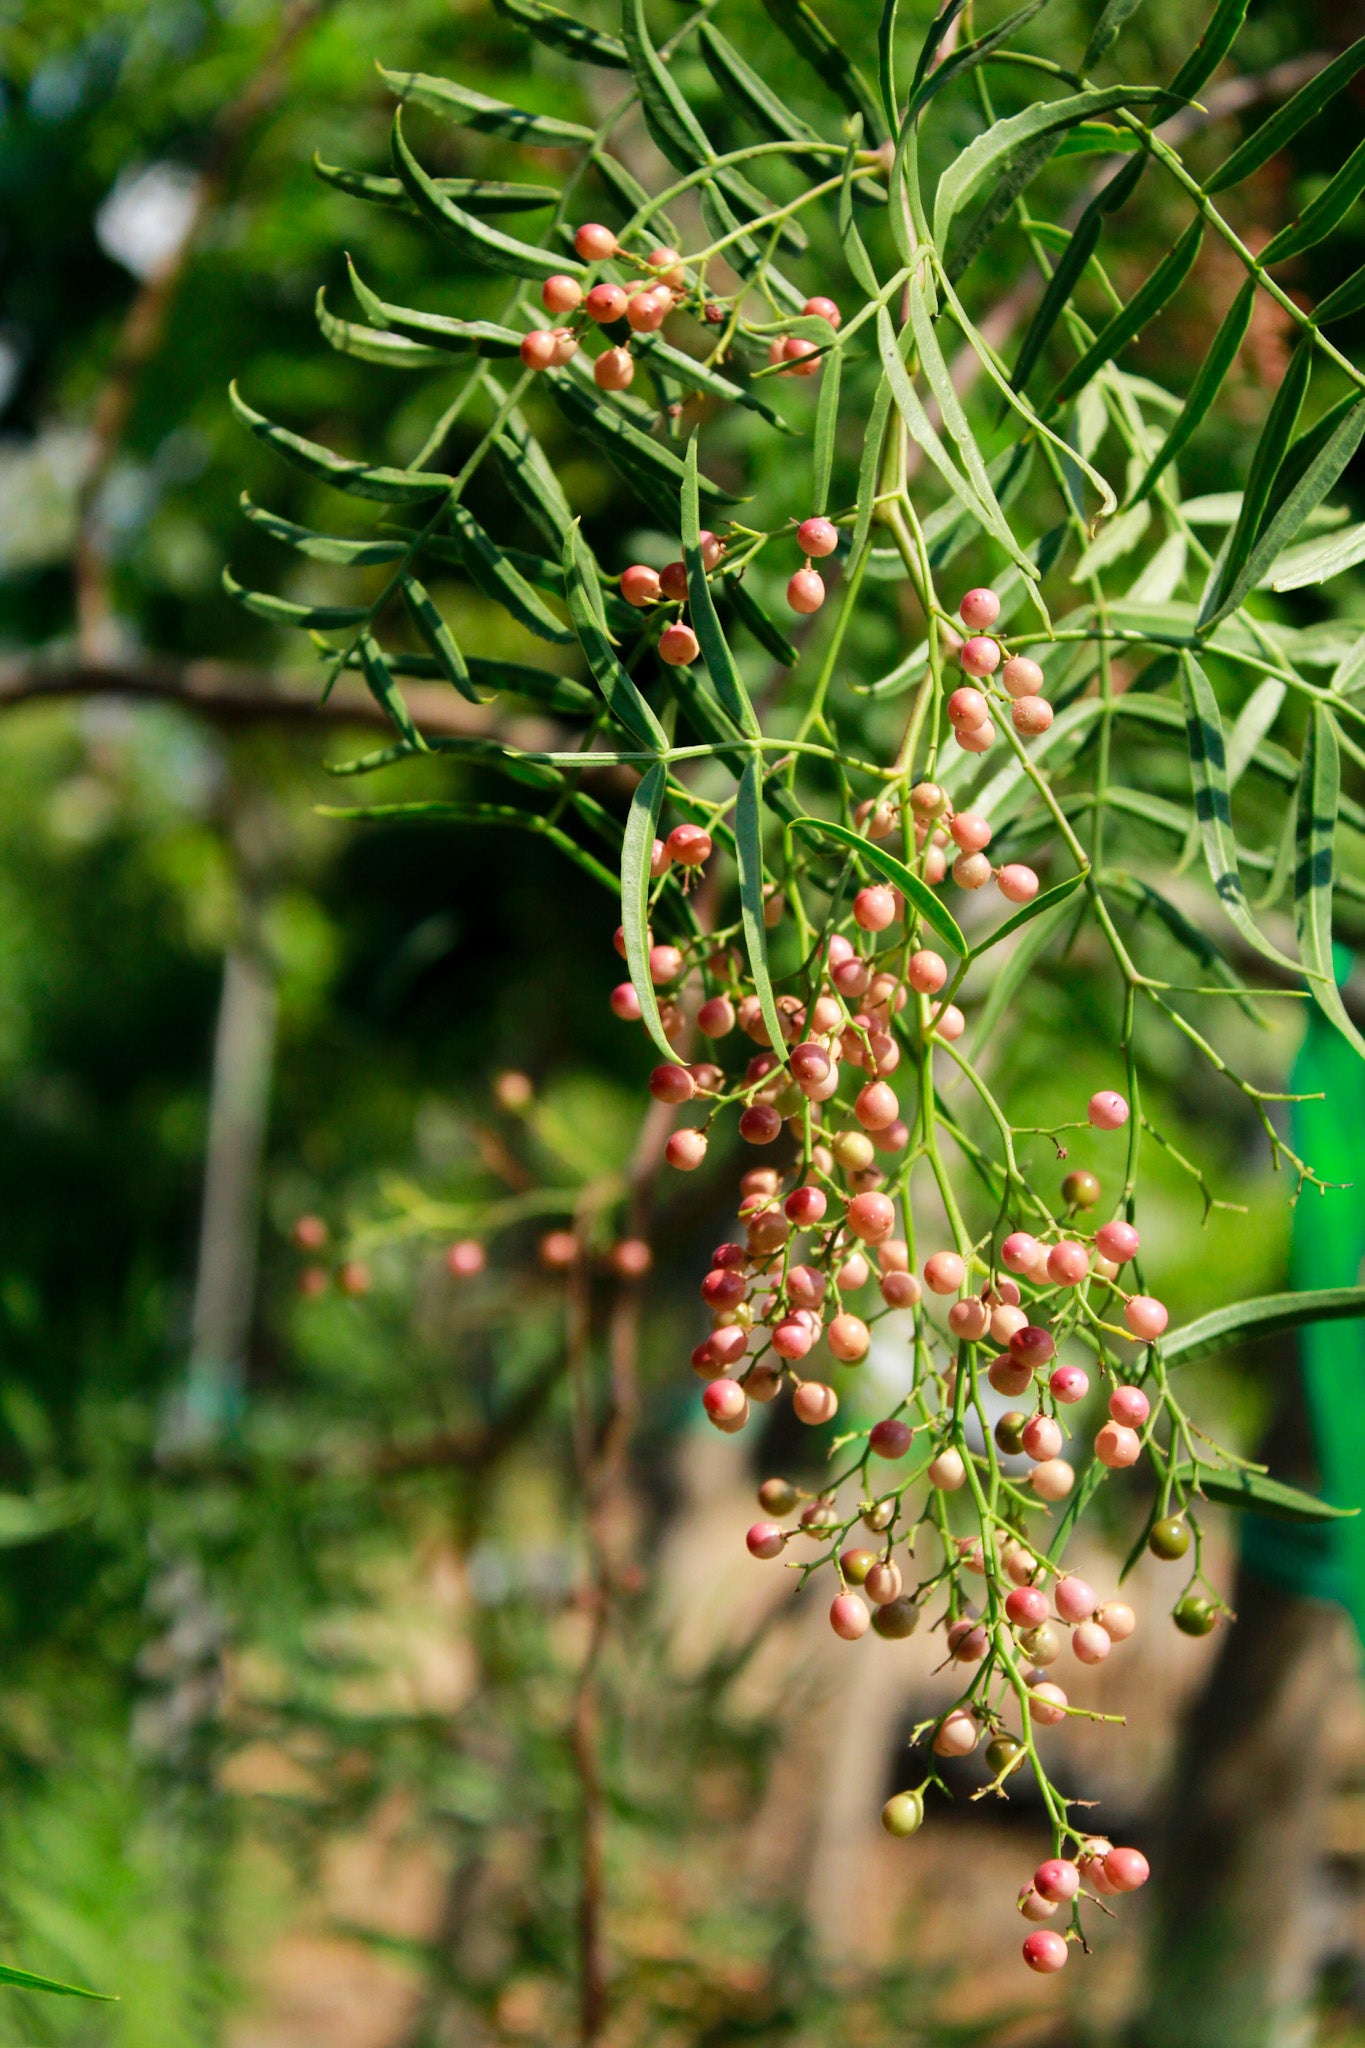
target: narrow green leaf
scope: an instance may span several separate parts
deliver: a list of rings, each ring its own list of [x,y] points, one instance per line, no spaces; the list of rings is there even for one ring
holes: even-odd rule
[[[1107,870],[1103,878],[1105,890],[1128,898],[1139,917],[1146,913],[1154,915],[1174,941],[1197,962],[1204,975],[1229,989],[1242,1012],[1259,1025],[1266,1022],[1263,1011],[1258,1007],[1242,979],[1236,974],[1212,940],[1160,891],[1145,880]],[[1116,807],[1153,820],[1184,840],[1189,816],[1181,807],[1169,805],[1140,791],[1117,791],[1111,788],[1110,801],[1122,795]]]
[[[400,334],[363,326],[333,315],[325,304],[325,287],[319,287],[315,300],[315,318],[324,339],[337,352],[385,367],[400,370],[423,370],[445,365],[445,358],[440,350],[410,339]]]
[[[938,92],[968,71],[984,63],[991,54],[1046,6],[1049,0],[1026,0],[1024,4],[991,31],[960,47],[926,76],[919,79],[908,105],[906,119],[915,119]]]
[[[752,738],[761,736],[757,718],[720,624],[701,555],[697,452],[697,437],[695,433],[688,440],[681,496],[681,526],[692,622],[718,696],[725,710],[743,733]]]
[[[1017,391],[1024,390],[1053,328],[1080,281],[1102,233],[1104,217],[1124,204],[1141,178],[1147,160],[1141,156],[1122,166],[1085,208],[1051,278],[1019,352],[1010,384]]]
[[[1098,155],[1109,156],[1125,153],[1141,148],[1140,138],[1127,129],[1120,129],[1106,123],[1082,123],[1067,133],[1059,144],[1055,153],[1057,160]],[[1064,248],[1069,236],[1069,229],[1045,223],[1034,223],[1035,229],[1048,246]]]
[[[581,381],[564,377],[547,380],[548,393],[572,423],[599,446],[626,481],[638,490],[642,479],[672,496],[667,523],[671,530],[676,520],[677,495],[683,480],[683,461],[634,425],[620,407],[612,405]],[[699,496],[715,505],[739,503],[738,497],[701,474],[698,479]]]
[[[1115,313],[1072,369],[1058,382],[1047,404],[1058,407],[1074,396],[1170,302],[1188,274],[1198,254],[1203,234],[1203,219],[1198,215],[1119,313]]]
[[[1219,0],[1213,14],[1197,46],[1178,71],[1169,88],[1172,100],[1187,101],[1193,98],[1226,56],[1242,27],[1250,0]]]
[[[963,11],[967,0],[945,0],[943,7],[931,20],[921,44],[911,84],[909,104],[912,108],[920,87],[933,68],[935,59],[947,34]]]
[[[384,564],[401,558],[407,550],[403,539],[386,540],[346,539],[311,530],[256,506],[244,491],[239,498],[239,507],[249,521],[275,539],[311,559],[346,566],[366,566]]]
[[[1316,324],[1321,327],[1337,319],[1346,317],[1359,311],[1365,306],[1365,266],[1361,266],[1342,283],[1326,295],[1316,306],[1313,316]]]
[[[740,577],[722,579],[722,590],[738,617],[755,639],[782,665],[789,668],[796,665],[798,654],[777,623],[766,610]]]
[[[1255,283],[1249,280],[1236,296],[1196,374],[1183,407],[1152,460],[1135,496],[1135,502],[1148,496],[1166,467],[1181,453],[1209,411],[1236,358],[1250,322],[1256,295]]]
[[[1332,939],[1335,834],[1340,802],[1340,766],[1338,738],[1330,712],[1320,703],[1313,704],[1305,736],[1296,809],[1294,891],[1296,935],[1301,958],[1310,976],[1309,989],[1326,1017],[1357,1052],[1365,1056],[1365,1042],[1346,1010],[1334,973]]]
[[[622,161],[607,149],[599,147],[592,152],[591,161],[599,176],[629,216],[652,203],[652,196]],[[662,240],[674,245],[680,245],[684,238],[665,212],[656,208],[651,215],[651,228],[659,233]]]
[[[696,38],[702,57],[726,101],[741,108],[755,127],[771,140],[818,144],[823,139],[808,124],[798,118],[710,21],[702,22]],[[814,178],[824,175],[828,167],[828,157],[817,153],[794,150],[789,160],[807,170]]]
[[[1237,184],[1265,163],[1314,118],[1365,64],[1365,38],[1360,38],[1321,71],[1233,152],[1203,185],[1209,196]]]
[[[1261,252],[1259,259],[1263,265],[1270,266],[1302,253],[1320,242],[1339,225],[1365,188],[1365,142],[1362,142],[1328,184],[1306,208],[1296,221],[1279,232]]]
[[[893,402],[893,391],[890,379],[884,376],[876,388],[867,420],[857,491],[857,510],[850,548],[850,561],[857,562],[868,543],[884,444]]]
[[[222,586],[227,595],[249,612],[274,624],[302,630],[337,630],[360,624],[369,618],[368,606],[309,605],[290,602],[270,594],[246,589],[225,566],[222,572]]]
[[[466,572],[479,589],[534,634],[554,644],[571,644],[574,635],[545,605],[531,585],[516,571],[477,519],[461,502],[451,505],[447,514],[453,535],[461,551]]]
[[[921,277],[911,277],[908,289],[911,323],[923,370],[975,496],[984,509],[991,530],[1001,539],[1022,576],[1037,582],[1039,570],[1026,551],[1020,547],[996,499],[991,479],[955,386],[935,330]]]
[[[317,815],[342,820],[363,822],[436,820],[525,830],[542,837],[616,896],[620,879],[558,827],[537,814],[525,812],[515,807],[483,802],[432,800],[351,807],[317,805]]]
[[[606,68],[629,69],[629,61],[623,44],[615,36],[584,26],[544,0],[492,0],[494,11],[528,29],[534,38],[574,59]]]
[[[854,219],[853,208],[856,190],[852,177],[856,154],[856,142],[851,141],[844,162],[838,214],[839,232],[846,262],[855,281],[870,298],[876,298],[880,289],[877,277]]]
[[[1180,658],[1194,804],[1206,863],[1219,903],[1239,934],[1263,956],[1297,973],[1300,966],[1269,943],[1252,919],[1241,880],[1230,810],[1223,725],[1217,701],[1206,674],[1192,654],[1184,650]]]
[[[945,252],[949,229],[958,214],[1021,147],[1059,134],[1081,121],[1118,108],[1145,103],[1159,96],[1157,89],[1122,87],[1089,90],[1057,101],[1036,103],[1016,115],[997,121],[954,158],[939,180],[934,203],[933,239],[941,253]]]
[[[760,758],[752,753],[745,763],[737,791],[734,827],[741,899],[742,921],[751,973],[772,1049],[780,1060],[785,1057],[785,1037],[776,1007],[768,969],[762,841],[762,770]]]
[[[1213,1354],[1243,1339],[1255,1340],[1323,1321],[1365,1317],[1365,1287],[1355,1287],[1280,1293],[1224,1306],[1167,1335],[1162,1341],[1162,1354],[1166,1364],[1189,1363]]]
[[[621,885],[622,926],[629,974],[641,1005],[641,1019],[650,1037],[667,1061],[677,1058],[664,1033],[649,965],[649,892],[652,852],[668,779],[667,765],[660,761],[649,768],[632,795],[622,846]]]
[[[600,618],[600,594],[596,565],[574,522],[566,536],[564,552],[565,588],[570,614],[590,668],[606,702],[619,724],[645,749],[662,752],[668,745],[667,737],[654,714],[613,651]]]
[[[1227,775],[1230,789],[1236,786],[1274,724],[1286,695],[1286,685],[1278,678],[1272,676],[1264,679],[1256,688],[1239,713],[1229,739],[1227,751]]]
[[[1053,909],[1034,921],[1010,953],[992,982],[985,1004],[973,1020],[973,1047],[978,1052],[990,1045],[997,1028],[1010,1010],[1031,969],[1066,922],[1068,914],[1065,905]]]
[[[650,38],[642,0],[622,0],[622,31],[624,44],[647,129],[663,155],[675,168],[686,173],[707,164],[715,155],[708,138]]]
[[[1242,501],[1219,566],[1200,613],[1200,622],[1222,604],[1225,593],[1244,566],[1263,522],[1274,483],[1290,446],[1312,371],[1312,347],[1306,335],[1298,342],[1270,408],[1250,464]]]
[[[382,650],[371,632],[365,630],[359,637],[358,650],[362,672],[372,695],[407,742],[417,751],[427,752],[426,743],[416,727],[400,690],[388,666]]]
[[[459,126],[498,136],[525,145],[557,149],[592,142],[594,132],[580,124],[531,113],[443,78],[421,73],[392,72],[381,65],[376,67],[386,86],[402,104],[415,104]]]
[[[1011,215],[1022,193],[1054,155],[1058,140],[1056,132],[1045,130],[1016,145],[1011,152],[986,199],[963,233],[945,273],[953,283],[967,272],[998,229]]]
[[[555,187],[523,183],[465,178],[448,178],[433,180],[440,193],[468,211],[483,214],[534,211],[557,205],[559,194]],[[311,166],[318,178],[351,197],[393,209],[408,211],[412,203],[397,177],[350,170],[325,163],[315,154]]]
[[[562,556],[564,541],[573,524],[573,516],[556,473],[519,409],[511,413],[494,443],[494,451],[512,495],[558,556]]]
[[[441,352],[495,357],[513,357],[518,354],[523,333],[493,322],[469,321],[391,304],[372,291],[359,274],[348,255],[347,264],[350,283],[363,312],[378,329],[389,330]]]
[[[558,273],[584,275],[584,266],[561,251],[545,251],[500,232],[446,198],[410,152],[403,134],[401,108],[395,114],[392,135],[392,148],[396,172],[410,198],[424,219],[471,260],[499,272],[539,280]]]
[[[102,1993],[53,1979],[11,1966],[0,1964],[0,1982],[24,1988],[103,2002],[118,2002],[117,1995]]]
[[[968,957],[972,962],[1019,929],[1058,908],[1073,896],[1086,882],[1086,873],[1082,871],[1072,875],[1043,892],[1012,915],[971,949]]]
[[[868,840],[851,828],[807,814],[793,821],[796,827],[809,835],[830,839],[853,852],[902,891],[907,901],[953,950],[964,959],[969,957],[970,949],[961,929],[947,907],[906,863],[877,843]]]
[[[413,622],[438,664],[445,679],[472,704],[480,702],[461,651],[439,610],[420,580],[408,570],[401,577],[402,595]]]
[[[1179,1487],[1195,1487],[1210,1501],[1232,1509],[1256,1512],[1273,1518],[1299,1522],[1322,1522],[1356,1515],[1359,1509],[1334,1506],[1315,1496],[1258,1472],[1241,1469],[1217,1471],[1184,1463],[1177,1466],[1171,1477]]]
[[[1272,572],[1271,587],[1278,593],[1324,583],[1365,560],[1365,522],[1320,540],[1287,550],[1277,561]]]
[[[851,114],[860,115],[866,132],[880,142],[886,134],[878,99],[863,74],[804,0],[763,0],[764,7],[775,25]]]
[[[811,508],[813,514],[823,514],[827,506],[835,453],[842,375],[842,352],[836,349],[825,358],[817,403],[814,436],[813,482]]]
[[[991,492],[991,505],[984,504],[972,483],[965,479],[951,459],[927,415],[905,367],[886,306],[879,309],[877,324],[879,350],[894,402],[908,430],[960,503],[1022,569],[1026,559]],[[1036,581],[1037,567],[1030,563],[1024,573]]]
[[[684,386],[704,392],[759,413],[772,425],[785,435],[793,435],[797,432],[776,409],[757,393],[706,365],[667,342],[659,334],[643,334],[633,337],[632,347],[637,357],[651,368],[659,367]]]
[[[509,693],[527,698],[555,711],[575,715],[586,715],[597,710],[599,701],[596,695],[576,680],[534,667],[487,657],[469,656],[465,663],[475,690]]]
[[[448,491],[453,479],[445,475],[377,467],[340,456],[275,424],[245,403],[235,381],[229,387],[229,400],[238,419],[291,465],[345,493],[373,501],[400,504],[420,501]]]
[[[1142,0],[1107,0],[1081,60],[1080,71],[1088,75],[1107,53],[1117,39],[1123,27],[1142,4]]]
[[[1282,497],[1276,489],[1268,519],[1229,588],[1210,614],[1201,606],[1198,629],[1206,633],[1241,603],[1250,590],[1256,588],[1276,560],[1338,480],[1365,433],[1365,397],[1350,396],[1334,409],[1328,419],[1336,419],[1329,434],[1320,434],[1323,422],[1300,439],[1318,449]],[[1294,465],[1295,450],[1291,449],[1285,468]]]

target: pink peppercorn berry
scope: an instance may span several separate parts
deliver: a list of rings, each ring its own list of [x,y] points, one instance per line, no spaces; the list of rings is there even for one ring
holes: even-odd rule
[[[959,603],[959,613],[967,627],[974,632],[983,632],[993,626],[999,617],[1001,608],[999,597],[991,588],[976,587],[967,591]]]
[[[826,589],[823,579],[815,569],[809,567],[798,571],[790,578],[787,588],[787,600],[793,610],[802,615],[811,615],[818,611],[825,601]]]
[[[1089,1390],[1089,1377],[1082,1369],[1071,1366],[1060,1366],[1050,1375],[1049,1386],[1055,1400],[1064,1405],[1073,1405],[1084,1399]]]
[[[1037,1928],[1027,1935],[1022,1947],[1023,1958],[1030,1969],[1039,1974],[1050,1974],[1061,1970],[1068,1962],[1069,1946],[1065,1938],[1054,1930],[1046,1928]]]
[[[578,228],[575,234],[574,243],[577,254],[586,261],[604,260],[617,254],[619,246],[616,236],[610,229],[599,223],[585,223]]]
[[[894,1460],[903,1457],[910,1448],[913,1432],[909,1424],[898,1418],[887,1418],[873,1426],[869,1434],[869,1447],[877,1455],[885,1459]]]
[[[1101,1255],[1116,1265],[1121,1265],[1134,1258],[1140,1246],[1139,1233],[1132,1224],[1122,1220],[1115,1220],[1102,1225],[1096,1232],[1096,1246]]]
[[[838,530],[830,520],[822,516],[812,516],[803,521],[798,527],[796,537],[798,545],[807,557],[826,558],[836,551],[838,543]]]
[[[1124,1319],[1131,1334],[1141,1341],[1149,1342],[1159,1338],[1167,1327],[1169,1313],[1164,1304],[1155,1298],[1143,1295],[1135,1295],[1125,1304]]]
[[[758,1522],[751,1526],[746,1535],[746,1545],[751,1556],[761,1560],[770,1560],[779,1555],[785,1545],[785,1534],[778,1524],[770,1522]]]
[[[837,330],[843,318],[840,309],[832,299],[824,295],[814,295],[805,302],[802,309],[804,315],[824,318]]]
[[[1101,1090],[1092,1095],[1087,1106],[1088,1121],[1094,1128],[1107,1131],[1118,1130],[1129,1120],[1129,1105],[1121,1095],[1111,1090]]]
[[[987,636],[978,635],[966,640],[959,651],[958,660],[964,672],[974,677],[983,678],[993,673],[1000,663],[1001,651],[997,642]]]

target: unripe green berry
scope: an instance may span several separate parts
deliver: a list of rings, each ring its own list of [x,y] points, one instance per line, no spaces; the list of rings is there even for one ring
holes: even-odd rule
[[[1176,1561],[1186,1554],[1190,1546],[1191,1534],[1188,1523],[1180,1515],[1163,1517],[1153,1524],[1148,1537],[1148,1548],[1155,1557],[1164,1561]]]
[[[1101,1184],[1093,1173],[1085,1169],[1075,1169],[1067,1174],[1062,1183],[1062,1198],[1070,1205],[1077,1208],[1092,1208],[1098,1201],[1101,1194]]]
[[[881,1824],[889,1835],[899,1838],[909,1837],[918,1831],[924,1819],[923,1797],[918,1791],[905,1791],[895,1795],[885,1803],[881,1815]]]
[[[1023,1433],[1029,1418],[1021,1411],[1010,1410],[997,1420],[994,1430],[994,1435],[997,1446],[1008,1455],[1015,1456],[1023,1452]]]
[[[1210,1633],[1216,1625],[1217,1612],[1212,1602],[1197,1596],[1188,1595],[1177,1604],[1173,1612],[1173,1619],[1178,1629],[1191,1637],[1202,1637]]]
[[[904,1595],[894,1601],[875,1607],[872,1617],[872,1631],[887,1639],[900,1640],[912,1636],[919,1624],[919,1608],[909,1596]]]
[[[991,1741],[986,1752],[986,1761],[993,1774],[998,1776],[1016,1765],[1025,1754],[1023,1746],[1016,1738],[1007,1734],[999,1734]]]

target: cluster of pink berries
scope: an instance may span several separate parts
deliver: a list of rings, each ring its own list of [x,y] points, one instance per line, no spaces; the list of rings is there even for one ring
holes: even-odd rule
[[[570,324],[529,331],[520,343],[520,357],[526,369],[539,372],[565,366],[576,352],[582,333],[589,324],[608,329],[624,319],[634,334],[656,333],[686,290],[687,274],[678,250],[662,245],[652,249],[642,261],[623,250],[615,234],[602,224],[586,223],[577,230],[574,247],[581,259],[594,263],[615,258],[628,264],[641,264],[645,275],[627,287],[606,280],[585,289],[569,274],[556,274],[543,281],[541,297],[547,313],[570,316]],[[628,346],[611,345],[599,353],[593,365],[594,382],[604,391],[624,391],[634,379],[634,362]]]
[[[1000,616],[1001,604],[996,592],[988,588],[973,588],[964,595],[958,610],[971,635],[956,646],[956,657],[965,675],[984,683],[999,670],[1001,683],[1011,702],[1011,722],[1022,737],[1038,736],[1052,726],[1053,708],[1040,693],[1045,680],[1041,665],[1026,655],[1005,656],[1000,641],[988,632]],[[948,697],[947,713],[957,744],[970,753],[984,753],[997,737],[989,700],[983,692],[969,684],[958,688]]]
[[[689,595],[686,563],[679,559],[668,563],[660,572],[642,563],[629,564],[620,577],[620,592],[625,601],[639,610],[649,610],[660,604],[685,605]],[[700,651],[698,639],[691,626],[679,617],[666,624],[658,640],[658,655],[668,665],[678,667],[693,664]],[[699,549],[704,572],[709,575],[724,558],[725,545],[712,531],[704,529],[699,533]]]
[[[1075,1910],[1087,1884],[1094,1895],[1110,1897],[1139,1890],[1151,1875],[1146,1857],[1134,1847],[1115,1847],[1101,1836],[1084,1837],[1074,1861],[1052,1856],[1039,1865],[1032,1879],[1019,1893],[1019,1910],[1025,1918],[1036,1923],[1048,1919],[1064,1904]],[[1038,1927],[1025,1938],[1021,1952],[1029,1968],[1040,1974],[1052,1974],[1064,1967],[1069,1957],[1070,1940],[1054,1930]]]

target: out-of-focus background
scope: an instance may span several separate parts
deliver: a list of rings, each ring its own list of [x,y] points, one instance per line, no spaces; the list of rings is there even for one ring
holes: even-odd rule
[[[1152,1857],[1156,1877],[1056,1982],[1021,1970],[1014,1896],[1046,1839],[1026,1788],[1006,1805],[940,1804],[909,1845],[879,1834],[880,1801],[913,1773],[905,1735],[942,1697],[935,1637],[849,1647],[741,1542],[764,1471],[816,1478],[818,1450],[779,1426],[760,1446],[699,1429],[688,1360],[704,1251],[732,1227],[727,1163],[669,1192],[651,1227],[657,1263],[638,1293],[595,1270],[568,1303],[635,1364],[633,1430],[589,1475],[597,1505],[587,1541],[564,1356],[565,1284],[535,1266],[536,1219],[502,1233],[477,1279],[449,1275],[440,1234],[394,1244],[372,1226],[416,1204],[519,1199],[537,1185],[604,1187],[630,1168],[648,1049],[610,1018],[612,901],[543,844],[440,827],[356,828],[316,814],[337,792],[322,765],[375,740],[354,697],[317,714],[299,650],[223,597],[220,569],[279,588],[279,559],[239,521],[239,490],[306,518],[310,498],[230,421],[227,380],[305,434],[404,461],[425,427],[407,383],[325,349],[311,317],[318,284],[343,288],[345,250],[398,301],[438,280],[450,306],[484,311],[490,289],[398,214],[358,207],[311,175],[310,158],[382,170],[390,109],[372,64],[437,71],[556,112],[579,87],[479,0],[10,0],[0,15],[0,1957],[121,1995],[100,2009],[0,1989],[0,2040],[133,2048],[443,2048],[576,2038],[584,1825],[598,1844],[605,2039],[618,2044],[1115,2044],[1223,2048],[1365,2040],[1365,1737],[1352,1628],[1282,1545],[1238,1573],[1233,1532],[1214,1520],[1215,1572],[1242,1614],[1238,1629],[1192,1643],[1169,1628],[1160,1566],[1135,1575],[1143,1628],[1084,1696],[1128,1725],[1072,1731],[1064,1783]],[[1250,1118],[1199,1069],[1152,1074],[1164,1121],[1225,1201],[1204,1226],[1198,1189],[1159,1161],[1151,1261],[1178,1316],[1285,1281],[1290,1210]],[[1198,1372],[1194,1410],[1295,1477],[1314,1471],[1290,1351],[1265,1349]],[[1021,1021],[1047,1122],[1057,1074],[1101,1077],[1112,1002],[1084,957],[1032,989]],[[1354,7],[1262,0],[1237,49],[1241,70],[1292,88],[1365,27]],[[1235,195],[1248,240],[1289,217],[1364,126],[1358,92]],[[1228,488],[1284,360],[1284,334],[1258,312],[1227,421],[1187,489]],[[1209,248],[1184,311],[1150,338],[1150,362],[1181,384],[1233,289]],[[1128,26],[1128,75],[1167,77],[1189,42],[1188,0],[1150,0]],[[1142,1507],[1121,1488],[1086,1557],[1107,1585]],[[1231,80],[1205,93],[1226,147],[1266,97]],[[603,1555],[618,1587],[589,1697],[581,1691]],[[759,66],[788,65],[756,5],[725,19]],[[1288,1074],[1298,1019],[1242,1048],[1258,1076]],[[466,642],[498,652],[506,626],[464,594]],[[1081,47],[1089,12],[1054,0],[1048,34]],[[611,517],[604,486],[580,466],[570,493],[589,516]],[[492,1084],[508,1068],[532,1078],[530,1105],[504,1107]],[[865,0],[822,9],[844,35],[867,33]],[[478,170],[478,137],[447,137],[450,170]],[[290,1243],[301,1214],[329,1224],[317,1255]]]

